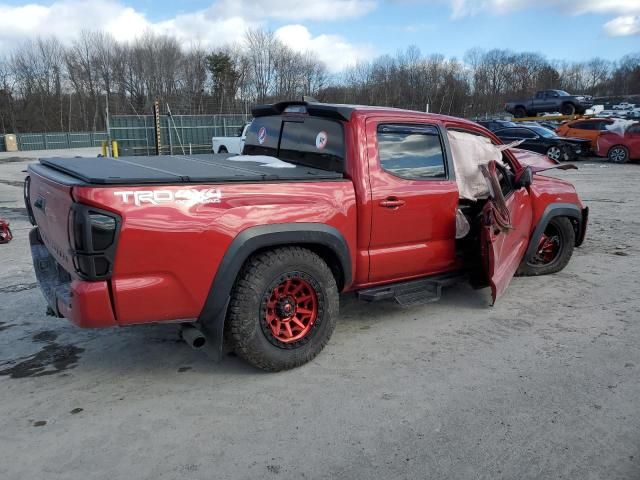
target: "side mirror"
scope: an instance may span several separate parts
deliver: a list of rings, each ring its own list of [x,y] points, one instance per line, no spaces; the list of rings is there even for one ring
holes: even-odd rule
[[[533,182],[533,173],[531,167],[527,166],[520,174],[516,181],[516,188],[526,188],[530,186]]]

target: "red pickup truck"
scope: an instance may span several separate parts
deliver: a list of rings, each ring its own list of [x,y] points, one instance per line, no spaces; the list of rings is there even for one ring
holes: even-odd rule
[[[340,292],[354,292],[365,301],[392,299],[405,306],[436,300],[442,288],[465,276],[476,286],[491,286],[494,302],[515,274],[534,275],[560,271],[584,239],[588,213],[570,182],[534,174],[551,162],[544,156],[507,148],[496,176],[511,225],[499,228],[493,197],[475,202],[460,199],[447,131],[458,131],[488,138],[493,145],[501,142],[482,126],[460,119],[397,109],[300,102],[285,102],[256,107],[242,156],[176,156],[82,159],[43,159],[29,167],[24,199],[34,228],[29,236],[36,273],[52,315],[64,316],[80,327],[109,327],[156,322],[179,322],[185,326],[185,338],[220,355],[224,338],[236,353],[257,367],[273,371],[296,367],[312,359],[327,343],[337,322]],[[463,238],[456,238],[456,218],[462,213],[471,229]]]

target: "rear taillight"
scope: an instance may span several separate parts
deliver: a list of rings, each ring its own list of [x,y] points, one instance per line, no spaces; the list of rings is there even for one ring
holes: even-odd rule
[[[79,204],[74,204],[69,221],[69,236],[71,241],[74,257],[74,264],[78,273],[84,278],[90,280],[96,280],[108,278],[111,274],[113,265],[117,237],[121,223],[120,217],[112,213]]]

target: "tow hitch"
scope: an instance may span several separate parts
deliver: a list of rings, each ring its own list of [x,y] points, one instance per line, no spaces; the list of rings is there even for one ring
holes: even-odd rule
[[[11,231],[9,227],[9,222],[5,220],[0,219],[0,244],[4,244],[8,243],[12,240],[13,236]]]

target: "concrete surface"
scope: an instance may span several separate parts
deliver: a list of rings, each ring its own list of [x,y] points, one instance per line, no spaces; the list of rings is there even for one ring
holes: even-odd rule
[[[296,370],[272,375],[256,371],[231,355],[216,365],[178,340],[175,326],[163,325],[88,332],[44,315],[45,303],[34,282],[27,245],[28,226],[22,208],[20,182],[25,163],[0,163],[0,215],[11,219],[16,240],[0,248],[0,478],[4,480],[35,479],[299,479],[303,478],[392,479],[640,479],[640,274],[639,165],[614,165],[588,160],[577,171],[553,173],[573,181],[593,213],[587,240],[563,272],[547,277],[515,279],[496,307],[489,307],[488,291],[474,291],[463,285],[447,290],[440,303],[403,310],[392,303],[365,305],[346,295],[341,301],[342,317],[330,343],[316,361]]]

